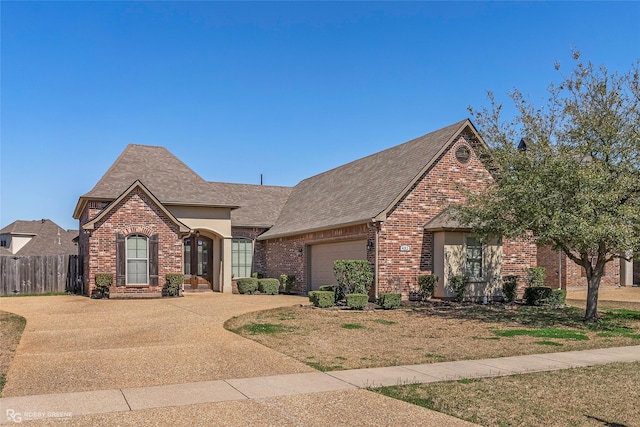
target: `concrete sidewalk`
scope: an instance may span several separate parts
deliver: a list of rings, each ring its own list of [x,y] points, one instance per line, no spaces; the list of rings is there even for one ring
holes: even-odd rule
[[[320,393],[348,391],[362,388],[415,383],[427,383],[469,378],[490,377],[574,368],[619,362],[640,361],[640,346],[623,347],[475,360],[327,372],[310,372],[258,377],[207,381],[179,384],[43,395],[9,397],[0,399],[0,423],[11,423],[31,419],[76,417],[86,415],[117,413],[218,402],[243,401]]]

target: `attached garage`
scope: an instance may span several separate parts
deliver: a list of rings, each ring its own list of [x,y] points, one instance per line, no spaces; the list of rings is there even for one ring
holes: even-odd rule
[[[313,245],[309,246],[311,263],[310,268],[310,276],[311,290],[317,290],[321,285],[332,284],[336,284],[333,268],[334,261],[339,260],[367,260],[367,240],[358,240],[356,241]]]

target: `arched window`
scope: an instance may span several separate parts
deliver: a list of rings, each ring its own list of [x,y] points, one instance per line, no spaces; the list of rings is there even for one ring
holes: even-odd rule
[[[232,274],[234,278],[239,278],[250,277],[251,275],[253,255],[253,244],[251,239],[243,238],[232,238]]]
[[[126,274],[127,279],[125,284],[148,284],[149,261],[148,239],[145,235],[131,235],[126,238],[126,265],[127,269]]]

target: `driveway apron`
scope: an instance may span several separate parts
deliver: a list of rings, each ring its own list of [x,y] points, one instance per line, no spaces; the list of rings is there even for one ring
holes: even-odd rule
[[[79,296],[30,297],[4,298],[0,301],[0,309],[27,317],[26,327],[7,376],[7,383],[3,391],[3,397],[151,386],[234,378],[240,378],[308,372],[315,372],[312,368],[287,356],[225,330],[222,325],[229,318],[253,311],[305,303],[307,298],[292,296],[232,295],[206,293],[191,295],[180,298],[145,300],[95,300]]]

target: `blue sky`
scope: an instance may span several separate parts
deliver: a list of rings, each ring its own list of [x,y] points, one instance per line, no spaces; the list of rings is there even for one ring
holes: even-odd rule
[[[65,228],[79,228],[71,216],[79,196],[89,191],[129,143],[165,146],[206,180],[258,184],[262,172],[265,185],[295,185],[300,180],[469,117],[467,106],[487,106],[486,93],[489,89],[506,102],[508,91],[517,87],[536,101],[545,102],[547,84],[560,78],[553,65],[557,61],[571,69],[571,48],[578,48],[586,59],[624,73],[640,55],[640,2],[235,2],[1,2],[1,66],[0,227],[19,219],[49,218]]]

